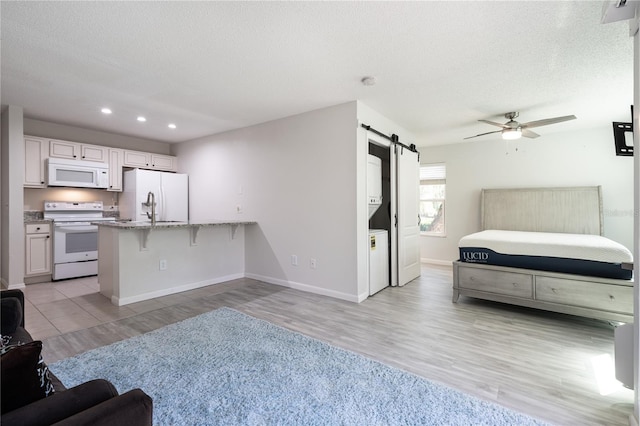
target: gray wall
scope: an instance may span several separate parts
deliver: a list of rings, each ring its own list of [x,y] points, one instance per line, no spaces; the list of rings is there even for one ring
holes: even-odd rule
[[[245,269],[249,277],[353,301],[357,301],[356,238],[356,103],[352,102],[175,145],[175,152],[179,158],[179,170],[189,174],[189,204],[190,220],[235,219],[255,220],[259,224],[246,227]],[[317,269],[310,268],[310,258],[317,259]],[[298,266],[292,265],[291,255],[298,257]]]

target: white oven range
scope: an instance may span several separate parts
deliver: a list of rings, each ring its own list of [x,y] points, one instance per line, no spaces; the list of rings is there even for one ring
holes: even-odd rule
[[[115,221],[115,218],[103,217],[103,201],[80,202],[44,201],[44,218],[53,220],[53,265],[52,280],[57,280],[85,276],[97,275],[98,269],[98,226],[91,223],[101,221]]]

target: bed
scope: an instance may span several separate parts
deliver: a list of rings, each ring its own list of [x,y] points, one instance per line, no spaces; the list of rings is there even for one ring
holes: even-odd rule
[[[453,263],[453,302],[457,302],[460,295],[609,321],[633,322],[633,300],[632,255],[626,247],[603,236],[603,215],[601,187],[555,188],[484,189],[481,193],[481,231],[461,238],[459,245],[460,258]]]

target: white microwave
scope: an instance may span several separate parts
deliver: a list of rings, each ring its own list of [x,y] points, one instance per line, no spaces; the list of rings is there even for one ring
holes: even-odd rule
[[[108,188],[109,183],[108,170],[108,164],[88,161],[62,159],[56,158],[47,158],[47,186],[54,186],[75,187],[92,188]]]

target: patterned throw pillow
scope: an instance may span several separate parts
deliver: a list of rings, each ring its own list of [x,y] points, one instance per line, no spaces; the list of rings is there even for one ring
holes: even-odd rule
[[[1,413],[8,412],[53,394],[54,389],[49,375],[49,371],[41,356],[42,341],[34,341],[29,343],[6,346],[2,345],[0,351]]]

